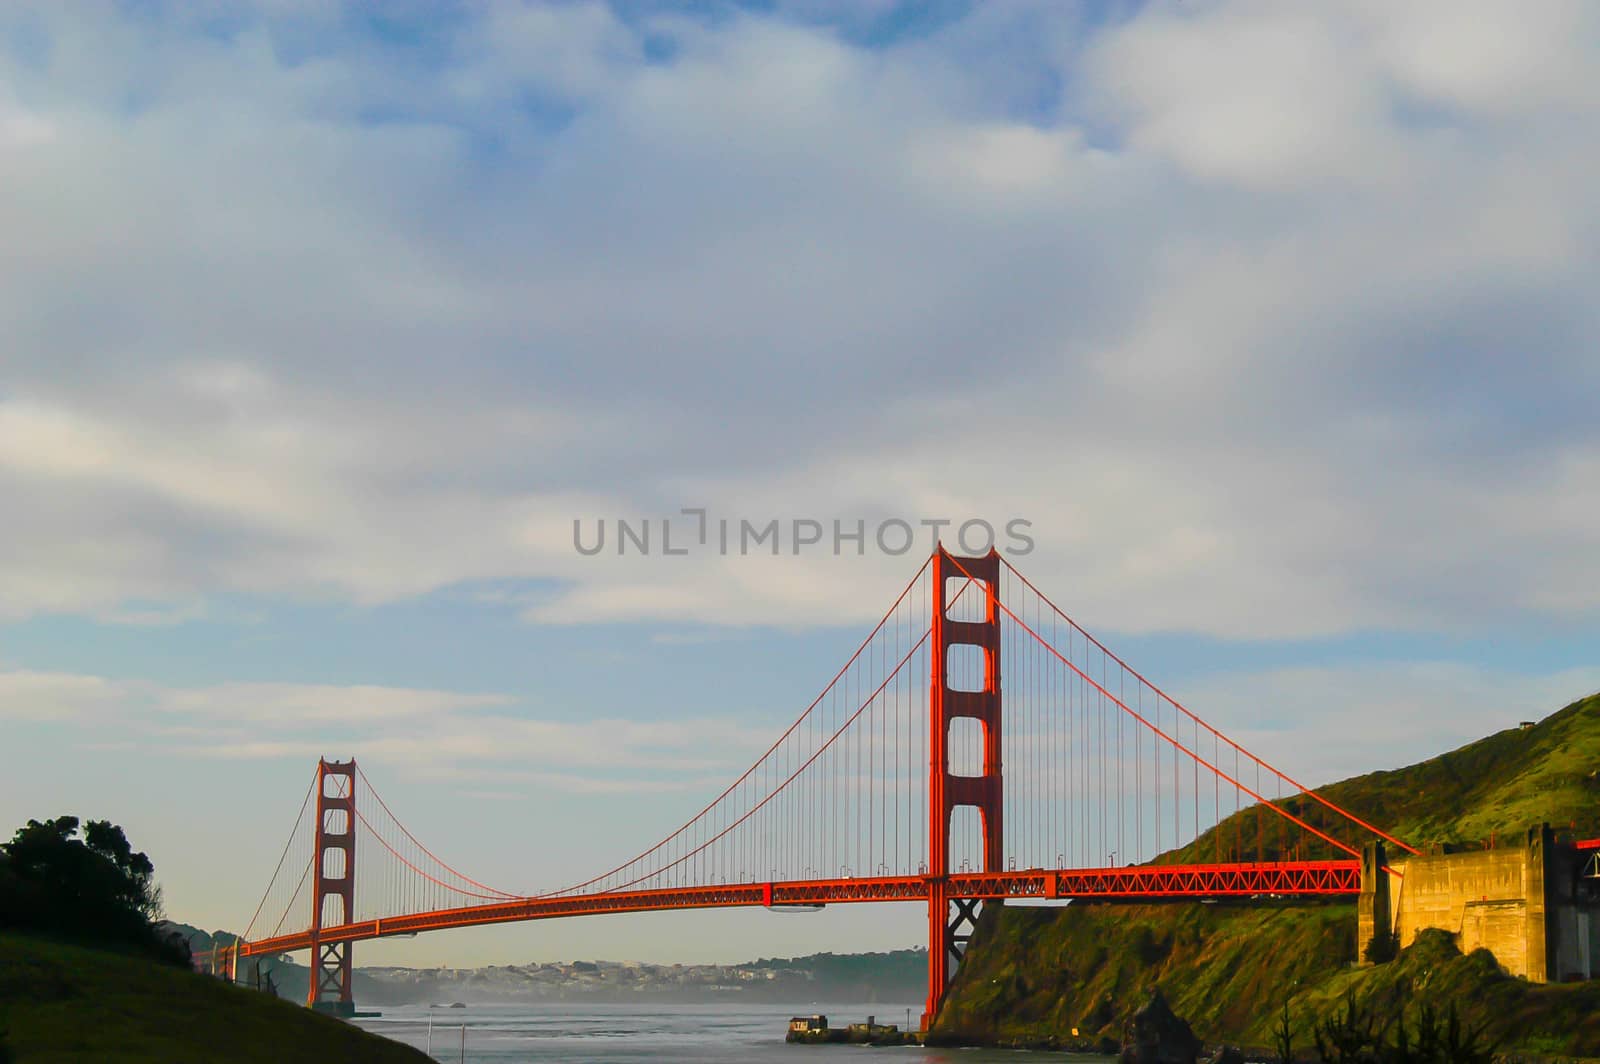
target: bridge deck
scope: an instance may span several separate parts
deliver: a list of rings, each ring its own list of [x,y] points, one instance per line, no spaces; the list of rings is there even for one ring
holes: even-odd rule
[[[929,895],[927,876],[892,876],[764,883],[747,883],[577,895],[535,897],[355,922],[323,928],[318,938],[321,943],[357,941],[451,928],[586,915],[699,908],[925,901]],[[1359,862],[1345,860],[1268,863],[1152,866],[1062,870],[1034,869],[993,873],[952,874],[948,879],[950,897],[993,899],[1149,899],[1353,895],[1359,893]],[[313,948],[310,930],[240,944],[240,956],[272,955]]]

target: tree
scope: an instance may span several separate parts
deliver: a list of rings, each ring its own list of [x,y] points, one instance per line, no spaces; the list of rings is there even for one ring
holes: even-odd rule
[[[154,878],[154,866],[146,854],[134,851],[122,828],[107,821],[90,821],[81,828],[78,817],[64,816],[44,821],[31,820],[16,832],[11,841],[0,846],[0,926],[99,943],[118,943],[147,949],[175,962],[187,963],[186,950],[178,950],[154,925],[161,916],[161,892]]]
[[[1280,1064],[1294,1064],[1293,1032],[1291,1026],[1291,1017],[1287,999],[1283,1005],[1275,1035],[1276,1046]]]

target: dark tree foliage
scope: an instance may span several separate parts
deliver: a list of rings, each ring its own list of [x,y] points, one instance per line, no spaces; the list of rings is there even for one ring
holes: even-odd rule
[[[174,963],[188,964],[187,946],[159,932],[155,922],[161,918],[161,895],[149,857],[133,850],[122,828],[107,821],[90,821],[81,826],[77,817],[64,816],[42,822],[31,820],[0,848],[0,928],[38,933],[90,943],[114,944],[148,951]]]

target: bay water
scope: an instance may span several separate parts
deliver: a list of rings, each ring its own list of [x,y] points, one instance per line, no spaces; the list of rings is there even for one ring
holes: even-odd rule
[[[434,1060],[472,1064],[511,1064],[557,1062],[592,1064],[636,1064],[640,1062],[783,1062],[787,1064],[835,1064],[866,1059],[891,1064],[1018,1064],[1109,1061],[1115,1058],[1058,1053],[908,1047],[816,1046],[788,1045],[784,1040],[789,1017],[823,1012],[833,1027],[863,1021],[871,1014],[880,1023],[905,1024],[908,1007],[914,1022],[921,1004],[716,1004],[558,1003],[474,1005],[461,1009],[402,1006],[381,1008],[381,1015],[353,1021],[369,1031],[425,1050],[430,1045]]]

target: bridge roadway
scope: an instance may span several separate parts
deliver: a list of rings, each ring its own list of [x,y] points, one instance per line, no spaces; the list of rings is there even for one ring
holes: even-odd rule
[[[929,876],[892,876],[763,883],[759,882],[569,895],[546,895],[327,926],[314,938],[310,930],[240,944],[239,956],[274,955],[313,948],[317,943],[350,942],[452,928],[585,915],[701,908],[821,905],[844,903],[927,901]],[[959,873],[948,876],[948,897],[987,899],[1076,899],[1157,900],[1268,896],[1358,895],[1361,869],[1356,860],[1263,863],[1133,866],[1118,868],[1055,870],[1033,869],[992,873]]]

